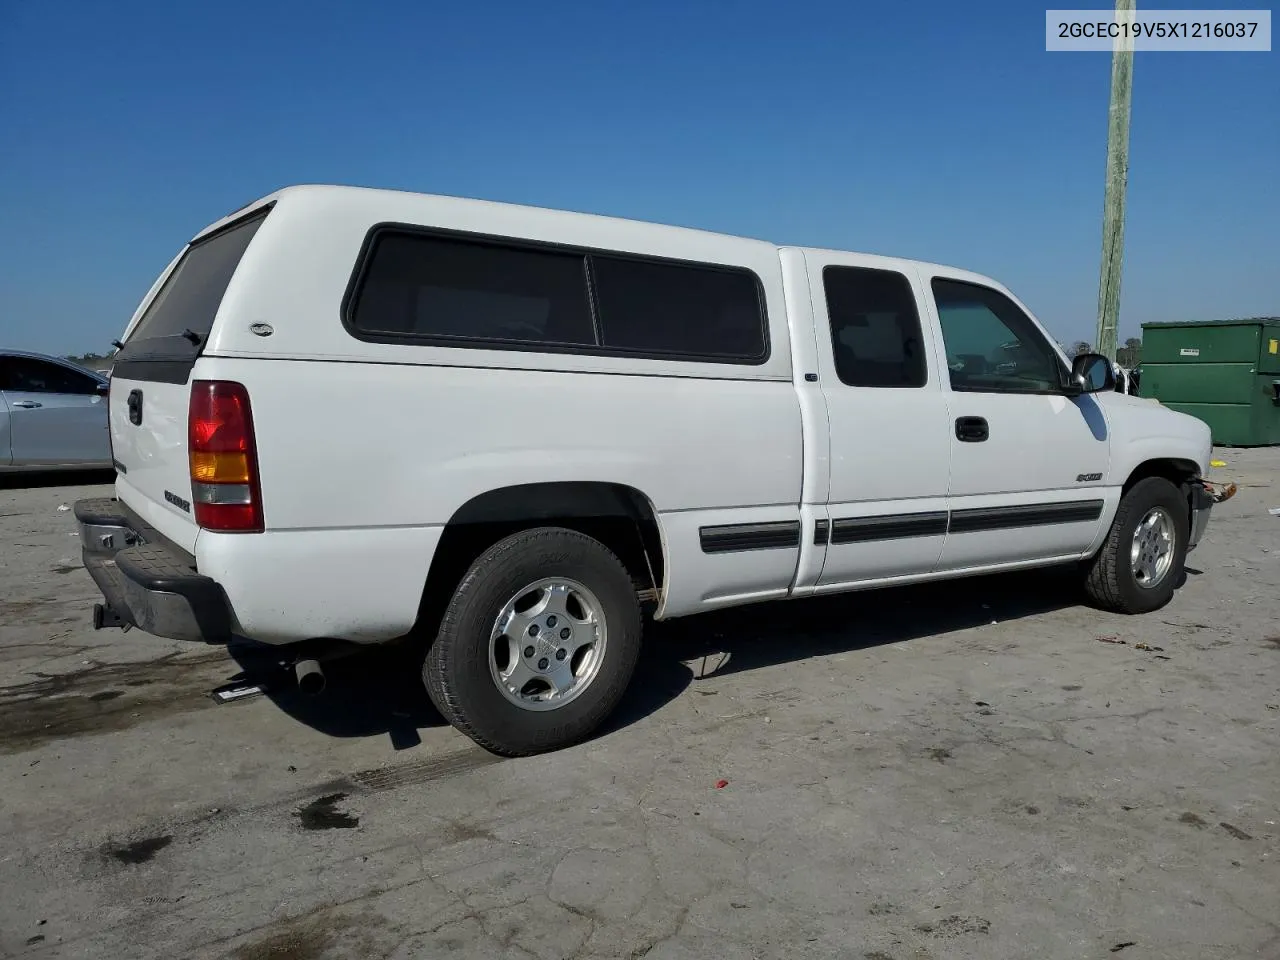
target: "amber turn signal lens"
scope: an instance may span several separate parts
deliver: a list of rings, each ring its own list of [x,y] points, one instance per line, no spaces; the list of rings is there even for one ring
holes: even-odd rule
[[[250,482],[250,471],[247,456],[243,453],[214,453],[193,451],[190,455],[190,463],[191,477],[193,481],[207,483],[233,483],[246,484]]]

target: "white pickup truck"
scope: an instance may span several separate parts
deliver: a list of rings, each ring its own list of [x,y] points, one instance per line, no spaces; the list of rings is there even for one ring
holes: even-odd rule
[[[1027,309],[999,283],[963,270],[888,257],[793,247],[654,224],[480,201],[346,187],[302,186],[283,189],[210,226],[181,251],[142,301],[116,354],[109,403],[117,497],[77,503],[85,561],[106,599],[95,610],[96,625],[135,625],[158,636],[222,643],[237,637],[280,647],[311,677],[316,644],[416,643],[427,693],[448,720],[487,749],[514,756],[558,747],[588,736],[616,706],[637,662],[644,615],[665,619],[741,604],[1055,564],[1076,564],[1095,603],[1133,614],[1166,604],[1209,517],[1210,432],[1203,422],[1115,391],[1111,364],[1094,354],[1068,360]]]

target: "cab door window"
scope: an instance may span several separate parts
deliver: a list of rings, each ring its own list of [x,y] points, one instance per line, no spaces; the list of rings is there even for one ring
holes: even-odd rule
[[[1061,392],[1065,372],[1057,355],[1029,317],[1008,297],[993,289],[975,284],[943,278],[934,278],[931,285],[941,325],[952,391],[968,392],[1045,394]]]

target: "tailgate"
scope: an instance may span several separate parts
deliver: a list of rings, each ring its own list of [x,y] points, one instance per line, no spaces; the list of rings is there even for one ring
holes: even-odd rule
[[[177,260],[128,332],[123,346],[115,356],[110,389],[109,420],[118,496],[158,531],[192,554],[198,529],[193,512],[187,437],[191,373],[214,326],[221,300],[247,248],[268,210],[260,210],[192,243]]]
[[[117,495],[157,530],[188,552],[193,553],[197,531],[191,505],[191,489],[187,451],[187,412],[189,389],[187,383],[175,384],[113,374],[111,384],[109,416],[113,458],[117,472]]]

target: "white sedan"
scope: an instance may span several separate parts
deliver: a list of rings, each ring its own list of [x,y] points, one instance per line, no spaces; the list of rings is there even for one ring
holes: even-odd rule
[[[61,359],[32,353],[0,350],[0,472],[73,469],[106,469],[112,466],[107,413],[108,378]]]

